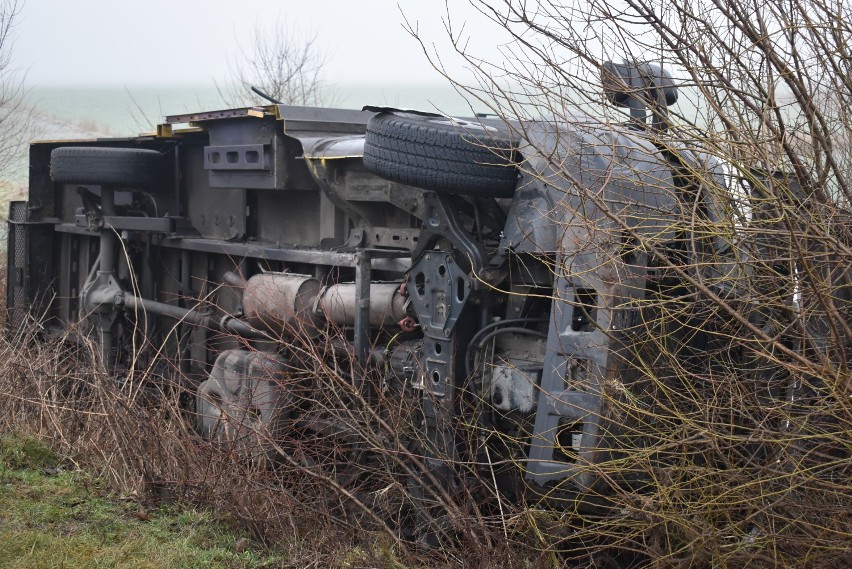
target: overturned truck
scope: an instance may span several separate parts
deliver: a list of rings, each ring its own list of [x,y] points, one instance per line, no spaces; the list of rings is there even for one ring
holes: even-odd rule
[[[697,377],[722,364],[753,371],[758,398],[782,400],[789,386],[744,351],[715,349],[728,360],[705,357],[705,351],[732,338],[726,323],[704,326],[714,309],[686,309],[687,318],[664,318],[667,303],[696,305],[695,287],[732,303],[743,297],[741,252],[725,236],[700,228],[729,219],[726,182],[718,162],[666,132],[665,106],[678,98],[669,81],[646,81],[657,69],[610,66],[609,100],[632,110],[630,122],[609,126],[593,120],[508,122],[482,117],[463,119],[377,107],[360,111],[280,105],[171,116],[152,133],[131,138],[36,143],[31,146],[29,198],[10,204],[8,322],[19,326],[35,318],[47,331],[71,329],[95,342],[102,365],[117,381],[143,366],[190,392],[200,434],[211,440],[277,438],[297,423],[302,438],[314,430],[334,437],[334,423],[295,419],[310,415],[312,365],[324,357],[349,362],[343,371],[365,404],[389,390],[416,403],[410,427],[426,472],[418,485],[440,484],[461,474],[457,463],[485,469],[496,484],[600,506],[601,465],[642,442],[640,429],[613,401],[640,400],[650,392],[645,377],[662,342]],[[741,329],[766,329],[768,319],[757,307]],[[621,481],[608,476],[603,485],[637,483],[626,474]],[[298,388],[283,378],[301,373]]]

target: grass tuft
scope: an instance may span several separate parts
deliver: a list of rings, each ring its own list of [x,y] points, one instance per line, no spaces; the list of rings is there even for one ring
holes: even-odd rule
[[[0,567],[33,569],[61,567],[123,568],[204,567],[253,568],[284,566],[281,559],[266,553],[254,542],[213,519],[212,514],[207,511],[176,505],[148,509],[136,500],[121,500],[105,494],[97,480],[83,472],[54,471],[58,456],[38,441],[14,435],[3,435],[0,441]]]
[[[10,470],[37,469],[55,467],[59,461],[59,456],[46,446],[38,441],[13,434],[0,435],[0,468]]]

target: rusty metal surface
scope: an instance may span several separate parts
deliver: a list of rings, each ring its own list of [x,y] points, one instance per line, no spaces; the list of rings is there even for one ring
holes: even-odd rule
[[[196,113],[192,113],[173,115],[167,115],[165,118],[165,124],[202,123],[208,121],[220,120],[249,117],[258,118],[272,114],[271,109],[262,107],[252,107],[248,108],[229,109]]]
[[[397,324],[406,316],[405,305],[405,299],[400,293],[401,282],[379,283],[374,281],[369,286],[369,325],[376,327],[384,327]],[[326,319],[339,325],[353,325],[359,306],[359,297],[356,283],[339,283],[326,288],[319,297],[319,305]]]
[[[316,332],[320,319],[313,311],[320,288],[320,282],[313,277],[302,275],[271,273],[256,275],[250,278],[244,287],[242,301],[245,318],[252,325],[266,329],[273,333],[289,335],[300,329],[312,334]]]

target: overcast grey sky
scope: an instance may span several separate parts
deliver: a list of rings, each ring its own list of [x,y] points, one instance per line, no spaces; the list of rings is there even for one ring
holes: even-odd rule
[[[371,83],[437,83],[443,81],[427,62],[418,43],[403,29],[403,14],[418,25],[423,37],[437,44],[451,70],[458,71],[462,66],[452,57],[441,20],[446,14],[443,0],[400,1],[394,0],[313,0],[306,2],[287,0],[253,0],[246,2],[219,0],[150,0],[131,2],[112,0],[26,0],[17,24],[14,57],[18,66],[26,70],[29,85],[160,84],[188,83],[205,84],[227,77],[226,58],[237,53],[237,41],[249,47],[257,23],[272,22],[278,17],[289,26],[313,30],[322,49],[329,55],[326,80],[336,84]],[[463,0],[449,0],[455,26],[466,22],[465,32],[482,46],[495,41],[495,30]]]

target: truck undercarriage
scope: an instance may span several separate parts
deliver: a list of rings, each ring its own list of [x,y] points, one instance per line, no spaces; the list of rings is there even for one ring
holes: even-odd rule
[[[596,508],[605,499],[607,486],[648,484],[625,471],[622,480],[602,479],[599,467],[642,445],[643,418],[629,415],[617,402],[647,399],[650,373],[661,341],[695,378],[724,366],[742,369],[761,400],[782,402],[792,388],[790,380],[744,352],[725,348],[731,338],[771,329],[772,316],[749,303],[749,291],[742,288],[740,250],[718,231],[702,235],[702,225],[725,219],[727,189],[719,164],[686,143],[633,125],[605,126],[585,118],[569,124],[463,119],[377,108],[356,111],[275,105],[170,117],[153,133],[132,138],[38,143],[31,147],[29,197],[10,209],[8,311],[13,327],[37,319],[47,331],[72,329],[97,344],[101,363],[117,381],[143,372],[153,385],[160,377],[190,393],[201,436],[240,448],[276,442],[293,431],[347,438],[347,425],[322,420],[314,378],[319,360],[339,371],[354,391],[336,400],[372,404],[398,396],[414,403],[407,439],[425,461],[417,485],[450,486],[464,463],[494,479],[508,495],[523,490]],[[738,321],[724,309],[732,303],[747,317]],[[664,318],[673,305],[689,318]]]

